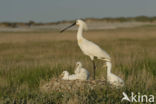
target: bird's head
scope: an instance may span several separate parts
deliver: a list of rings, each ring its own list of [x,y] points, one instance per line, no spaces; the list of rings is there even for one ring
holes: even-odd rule
[[[76,21],[76,25],[81,26],[82,26],[84,30],[87,30],[88,29],[87,25],[83,20],[79,19],[77,20]]]
[[[68,29],[76,25],[80,26],[85,30],[87,30],[87,25],[83,20],[79,19],[74,22],[74,23],[60,31],[61,32],[63,32]]]
[[[82,63],[80,62],[76,62],[76,69],[78,67],[82,67]]]
[[[63,71],[61,75],[62,77],[70,74],[69,73],[68,71],[67,71]]]

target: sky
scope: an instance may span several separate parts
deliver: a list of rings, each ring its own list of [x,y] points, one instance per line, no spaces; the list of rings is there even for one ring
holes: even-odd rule
[[[80,18],[95,17],[93,18],[113,17],[128,17],[143,16],[141,15],[148,16],[156,16],[156,0],[0,0],[0,22],[8,21],[11,22],[27,22],[31,20],[37,22],[53,22],[65,20],[72,20]]]

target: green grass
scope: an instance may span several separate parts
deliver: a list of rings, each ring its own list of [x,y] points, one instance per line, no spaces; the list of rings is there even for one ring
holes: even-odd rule
[[[87,34],[91,34],[88,38],[98,44],[108,52],[112,58],[113,67],[112,72],[124,79],[125,83],[125,87],[120,89],[116,89],[109,86],[111,85],[101,86],[97,86],[93,89],[86,84],[83,90],[77,89],[70,91],[63,90],[59,92],[54,90],[48,93],[40,93],[39,86],[41,81],[48,81],[52,78],[59,78],[62,71],[67,70],[71,73],[73,73],[76,60],[77,61],[81,61],[86,69],[90,72],[92,77],[92,64],[88,56],[83,55],[79,48],[75,39],[75,32],[68,32],[61,36],[54,34],[58,32],[47,33],[43,34],[48,37],[49,38],[44,38],[42,34],[34,33],[27,35],[27,33],[4,33],[6,34],[0,33],[0,38],[3,37],[0,44],[0,103],[5,104],[62,104],[60,103],[67,104],[121,104],[122,93],[123,91],[129,94],[132,92],[136,93],[147,94],[147,95],[151,94],[156,95],[156,87],[155,89],[156,81],[156,57],[155,53],[156,49],[155,45],[156,43],[156,32],[154,28],[149,30],[149,26],[146,30],[145,26],[144,29],[136,29],[132,28],[128,29],[119,29],[111,31],[109,30],[101,31],[97,31],[97,35],[101,38],[95,38],[94,34],[96,31],[93,31]],[[96,60],[97,69],[96,72],[96,78],[101,80],[106,78],[106,70],[102,68],[103,62]],[[12,35],[16,35],[17,39],[12,40]],[[22,36],[24,37],[22,42],[18,37]],[[28,39],[29,36],[33,37],[34,40]],[[135,37],[131,36],[134,34],[140,34]],[[6,41],[11,39],[11,42]]]

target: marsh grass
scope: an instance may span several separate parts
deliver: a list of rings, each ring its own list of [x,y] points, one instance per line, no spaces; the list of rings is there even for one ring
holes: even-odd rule
[[[59,92],[55,91],[47,93],[41,93],[39,90],[39,85],[42,80],[48,81],[52,78],[58,78],[62,71],[67,70],[71,73],[73,73],[76,60],[77,61],[81,61],[86,69],[90,72],[92,77],[92,65],[90,59],[82,53],[77,45],[75,31],[71,31],[60,34],[56,31],[54,31],[43,33],[34,32],[32,33],[28,32],[12,33],[0,33],[0,103],[5,104],[58,104],[62,103],[67,104],[93,104],[97,103],[102,104],[121,104],[122,93],[123,91],[129,94],[131,92],[146,94],[151,94],[156,95],[156,54],[155,56],[156,48],[156,26],[151,27],[144,27],[132,28],[124,29],[91,31],[85,32],[85,37],[93,41],[98,44],[109,53],[112,58],[113,67],[112,72],[124,79],[125,83],[125,87],[120,89],[113,88],[108,85],[104,87],[99,86],[94,89],[92,89],[86,86],[85,90],[76,90],[72,92],[65,91]],[[96,78],[101,80],[106,79],[106,71],[103,65],[104,63],[96,59],[97,70],[96,71]]]

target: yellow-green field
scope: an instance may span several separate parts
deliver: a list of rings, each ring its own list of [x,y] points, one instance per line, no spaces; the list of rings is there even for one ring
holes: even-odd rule
[[[69,93],[65,91],[59,92],[56,91],[47,93],[41,93],[39,90],[40,81],[45,80],[47,81],[55,77],[56,79],[60,75],[63,70],[67,70],[71,73],[73,73],[76,60],[77,61],[81,61],[86,69],[88,69],[92,77],[92,64],[89,58],[83,54],[77,44],[76,35],[76,31],[68,31],[61,34],[57,31],[29,32],[0,32],[0,103],[3,104],[62,104],[60,103],[68,104],[66,103],[73,104],[121,104],[122,93],[123,91],[129,94],[130,92],[145,94],[149,95],[151,94],[156,95],[156,26],[141,26],[143,27],[129,28],[123,28],[111,30],[90,30],[84,33],[84,37],[98,44],[102,48],[109,53],[112,59],[113,67],[112,72],[121,77],[125,82],[125,88],[117,89],[109,87],[98,87],[94,89],[79,91],[77,90]],[[106,70],[102,67],[104,63],[96,59],[97,70],[96,71],[96,79],[104,80],[106,77]]]

